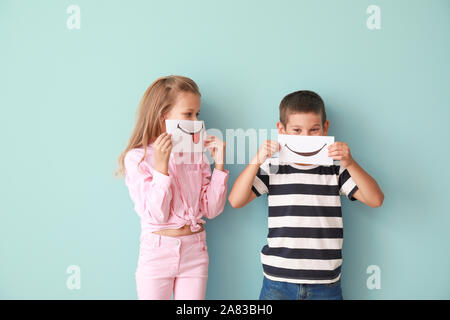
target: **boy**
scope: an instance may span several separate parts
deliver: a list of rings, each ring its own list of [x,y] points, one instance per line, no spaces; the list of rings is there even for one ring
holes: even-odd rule
[[[241,208],[264,193],[268,194],[268,245],[263,247],[261,254],[264,279],[259,299],[334,299],[343,300],[340,281],[342,258],[341,252],[343,239],[343,230],[340,195],[344,195],[353,201],[358,200],[372,207],[379,207],[383,202],[384,196],[376,181],[352,158],[348,144],[341,142],[336,142],[328,148],[328,156],[341,162],[330,166],[324,166],[287,163],[278,163],[277,159],[270,159],[280,148],[278,142],[268,140],[262,145],[253,159],[236,180],[229,196],[229,202],[235,208]],[[280,105],[280,120],[277,124],[279,134],[316,135],[327,136],[330,122],[326,119],[325,106],[320,96],[311,91],[296,91],[284,97]]]

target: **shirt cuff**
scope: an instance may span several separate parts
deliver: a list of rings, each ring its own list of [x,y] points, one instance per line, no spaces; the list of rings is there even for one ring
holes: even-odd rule
[[[348,198],[352,201],[358,200],[357,199],[353,197],[354,193],[358,190],[358,186],[356,184],[348,195]]]
[[[257,197],[261,196],[261,193],[256,189],[254,185],[253,184],[251,188],[252,190],[255,194]]]
[[[170,187],[172,180],[172,178],[171,177],[160,172],[156,170],[153,170],[153,181],[162,187],[162,188],[167,189]]]
[[[229,174],[229,171],[225,169],[223,171],[216,169],[214,169],[211,176],[211,183],[217,183],[222,184],[227,182]]]

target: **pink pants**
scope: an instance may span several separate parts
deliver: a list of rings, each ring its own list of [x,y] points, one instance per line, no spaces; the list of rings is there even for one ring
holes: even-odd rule
[[[136,274],[137,295],[139,300],[166,300],[170,299],[173,293],[173,299],[178,300],[201,300],[205,299],[206,286],[208,274],[209,259],[206,242],[206,232],[202,231],[191,235],[176,237],[164,236],[152,233],[145,236],[141,241],[140,248],[140,252]]]

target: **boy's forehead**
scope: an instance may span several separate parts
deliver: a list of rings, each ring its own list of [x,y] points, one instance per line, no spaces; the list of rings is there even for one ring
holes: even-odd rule
[[[312,126],[317,125],[315,124],[321,125],[321,115],[313,112],[309,112],[305,113],[292,113],[288,114],[287,120],[286,124],[289,126]]]

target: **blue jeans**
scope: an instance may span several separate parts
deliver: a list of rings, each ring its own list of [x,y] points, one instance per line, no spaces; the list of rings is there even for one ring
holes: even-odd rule
[[[264,277],[263,284],[259,299],[262,300],[343,300],[341,285],[340,280],[330,284],[300,284],[284,282],[274,281]]]

